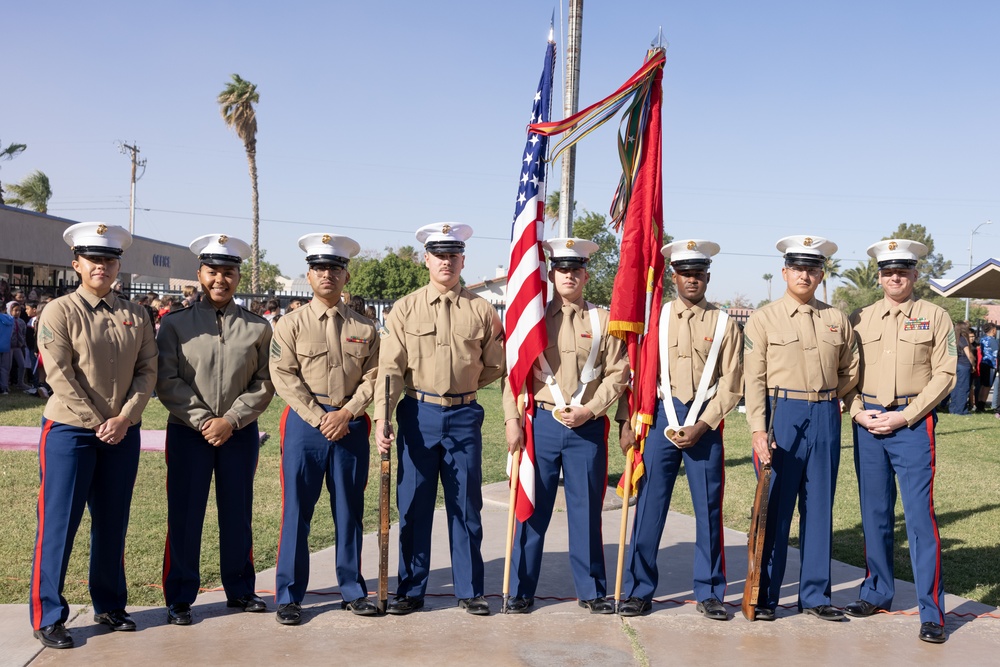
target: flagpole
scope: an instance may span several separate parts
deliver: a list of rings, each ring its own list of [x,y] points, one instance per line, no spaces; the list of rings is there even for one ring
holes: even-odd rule
[[[564,118],[571,116],[578,111],[579,105],[580,52],[581,48],[583,11],[583,0],[569,0],[569,25],[566,50],[566,77],[564,95]],[[571,235],[573,219],[573,208],[575,180],[576,147],[572,146],[563,156],[561,163],[562,168],[560,198],[559,223],[559,236],[565,238]]]
[[[622,507],[616,575],[615,596],[615,612],[619,614],[621,603],[621,595],[628,521],[628,511],[630,502],[632,476],[633,472],[634,448],[637,444],[629,449],[626,456],[626,464],[624,474]]]
[[[519,479],[519,472],[521,451],[518,450],[512,454],[510,481],[509,504],[507,523],[507,533],[505,547],[505,560],[502,593],[502,602],[501,613],[506,614],[510,595],[510,574],[512,559],[512,552],[515,530],[516,502]]]

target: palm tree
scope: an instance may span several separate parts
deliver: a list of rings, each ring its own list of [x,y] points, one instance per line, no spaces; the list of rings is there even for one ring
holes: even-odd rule
[[[227,126],[234,130],[243,142],[247,156],[251,181],[253,218],[252,227],[251,288],[254,294],[260,293],[259,209],[258,198],[258,181],[256,161],[256,142],[257,124],[254,105],[259,102],[259,95],[255,85],[234,73],[231,81],[217,97],[222,116]]]
[[[856,267],[844,271],[840,276],[851,283],[854,288],[861,289],[875,289],[878,285],[878,268],[877,264],[873,259]]]
[[[771,299],[771,282],[773,278],[773,275],[769,273],[765,273],[762,278],[766,281],[768,290],[768,301],[772,300]]]
[[[558,224],[559,220],[561,202],[560,191],[556,190],[551,193],[547,196],[544,211],[544,216],[546,220],[552,223],[555,228]],[[574,200],[573,207],[573,211],[575,211],[576,202]]]
[[[0,151],[0,161],[11,160],[26,149],[26,144],[22,144],[12,143]],[[3,192],[2,187],[0,187],[0,205],[4,205]],[[2,142],[0,142],[0,146],[2,146]]]
[[[824,303],[828,303],[827,294],[827,280],[833,278],[837,278],[841,277],[840,270],[840,261],[829,257],[825,259],[824,270],[824,275],[822,284],[824,292]]]
[[[18,207],[28,207],[40,213],[47,213],[47,204],[52,195],[49,179],[43,172],[36,170],[23,179],[20,183],[8,186],[8,192],[12,195],[8,199],[9,204]]]

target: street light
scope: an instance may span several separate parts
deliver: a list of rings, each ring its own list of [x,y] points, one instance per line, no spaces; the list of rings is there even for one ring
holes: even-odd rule
[[[970,236],[969,257],[969,271],[971,272],[973,265],[973,248],[974,236],[982,226],[991,224],[990,219],[988,221],[981,223],[973,229]],[[970,302],[970,298],[966,296],[965,313],[965,320],[969,321]]]

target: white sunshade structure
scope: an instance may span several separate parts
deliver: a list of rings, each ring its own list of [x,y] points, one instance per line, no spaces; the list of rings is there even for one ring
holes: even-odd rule
[[[1000,298],[1000,259],[991,258],[973,269],[955,279],[930,279],[929,283],[933,291],[942,296],[954,298],[969,298],[992,299]]]

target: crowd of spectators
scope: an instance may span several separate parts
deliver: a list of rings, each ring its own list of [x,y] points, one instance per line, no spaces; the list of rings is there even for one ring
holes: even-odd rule
[[[975,412],[984,412],[991,410],[1000,419],[1000,411],[996,398],[989,400],[996,376],[998,343],[997,336],[997,326],[992,323],[986,323],[977,330],[971,328],[969,322],[961,321],[955,323],[955,337],[958,357],[956,375],[956,385],[946,401],[948,413],[959,415],[965,415]]]
[[[45,399],[51,393],[45,382],[44,361],[39,353],[36,333],[38,318],[47,303],[70,290],[61,288],[45,290],[10,288],[6,280],[0,280],[0,395],[7,394],[12,390],[24,392]],[[137,294],[130,299],[147,310],[157,329],[161,318],[171,312],[188,307],[201,299],[202,294],[193,287],[185,286],[179,295],[161,295],[153,291]],[[280,298],[272,298],[265,300],[254,299],[241,304],[249,310],[267,319],[273,326],[282,315],[307,304],[309,299],[300,297],[291,297],[283,308]],[[352,296],[347,301],[349,308],[379,323],[378,311],[359,296]],[[128,298],[119,281],[112,289],[124,298]],[[384,306],[382,315],[388,314],[390,306]]]

